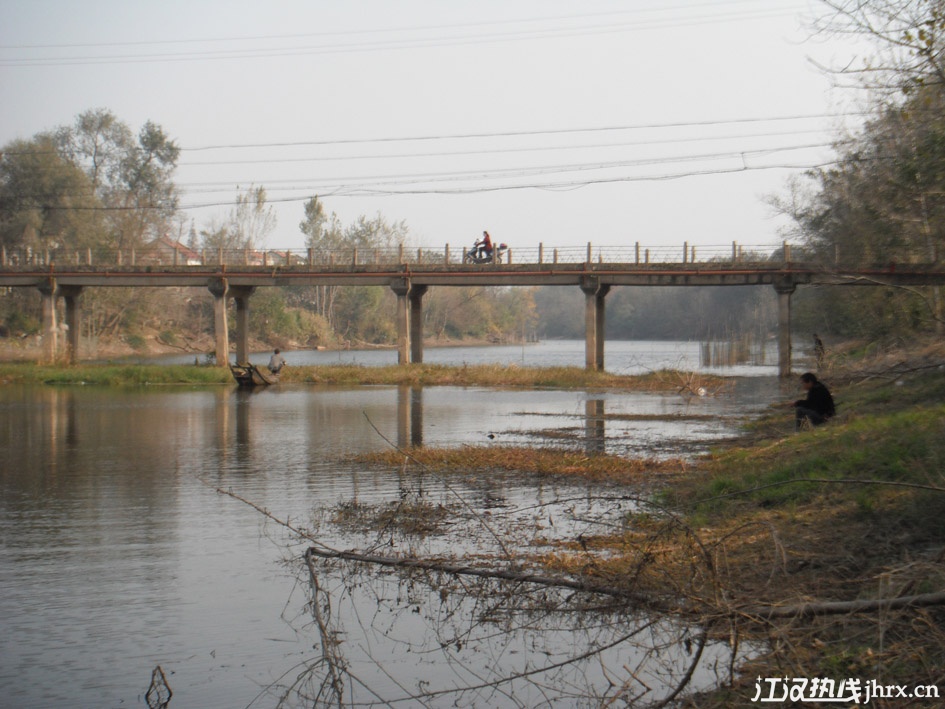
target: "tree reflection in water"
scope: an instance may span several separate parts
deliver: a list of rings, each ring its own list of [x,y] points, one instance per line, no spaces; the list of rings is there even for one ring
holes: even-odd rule
[[[514,552],[470,556],[448,552],[462,548],[454,542],[436,541],[439,554],[419,551],[430,540],[419,540],[388,520],[361,552],[339,552],[318,542],[316,532],[276,520],[294,533],[296,542],[316,545],[290,561],[310,593],[304,608],[308,619],[297,632],[310,633],[314,654],[267,687],[252,706],[262,706],[263,696],[280,707],[427,706],[537,707],[666,706],[681,693],[730,681],[738,649],[713,627],[711,604],[699,597],[711,572],[711,559],[695,536],[683,531],[690,544],[688,568],[670,570],[661,595],[653,593],[654,579],[663,575],[654,555],[643,549],[636,566],[614,574],[552,575],[527,562],[528,541],[509,537],[501,545]],[[652,534],[648,544],[656,547],[680,536],[678,523],[670,518]],[[531,510],[536,515],[562,514],[574,500],[558,500]],[[458,513],[462,537],[474,536],[475,516]],[[617,509],[631,497],[603,495],[598,501]],[[587,565],[607,562],[588,553]]]

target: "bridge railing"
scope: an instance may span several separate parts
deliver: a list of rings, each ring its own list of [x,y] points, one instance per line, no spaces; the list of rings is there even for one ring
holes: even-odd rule
[[[47,249],[0,247],[0,267],[36,266],[47,267],[90,266],[100,268],[137,267],[141,266],[188,267],[236,266],[265,268],[296,267],[392,267],[404,265],[450,266],[465,263],[469,247],[457,248],[448,244],[438,248],[398,246],[389,248],[304,249],[192,249],[163,240],[135,248],[119,249],[89,248],[82,250],[61,248]],[[648,246],[637,243],[618,246],[595,246],[592,242],[579,246],[555,246],[509,247],[498,251],[497,264],[553,265],[558,264],[629,264],[644,267],[650,265],[727,265],[813,261],[840,266],[862,265],[863,253],[850,254],[848,259],[841,258],[841,254],[814,254],[802,247],[785,243],[774,245],[744,245],[734,242],[724,245],[701,245],[691,244]],[[926,264],[934,262],[926,250],[912,254],[897,253],[896,262]]]

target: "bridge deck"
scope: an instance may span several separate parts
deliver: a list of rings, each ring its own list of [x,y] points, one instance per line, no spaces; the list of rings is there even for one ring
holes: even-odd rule
[[[524,263],[475,265],[453,264],[308,265],[251,266],[235,265],[195,265],[191,266],[137,265],[92,266],[80,265],[0,265],[0,287],[38,287],[54,279],[61,286],[96,287],[174,287],[205,286],[212,281],[226,279],[230,285],[252,287],[306,285],[387,285],[407,278],[412,284],[427,286],[552,286],[581,285],[588,277],[608,286],[731,286],[773,285],[778,283],[838,285],[926,285],[945,284],[945,266],[938,264],[892,264],[870,268],[826,268],[820,265],[800,263],[728,263],[649,264],[605,263]]]

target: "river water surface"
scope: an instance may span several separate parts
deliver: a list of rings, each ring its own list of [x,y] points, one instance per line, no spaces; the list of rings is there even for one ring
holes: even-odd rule
[[[338,504],[380,505],[419,494],[456,514],[452,526],[442,535],[411,541],[384,535],[385,553],[491,553],[496,545],[477,520],[492,519],[494,526],[535,526],[531,536],[575,535],[587,530],[620,505],[601,506],[584,485],[512,475],[445,481],[394,470],[368,470],[344,457],[397,443],[447,446],[549,443],[633,455],[691,455],[733,432],[741,419],[778,396],[774,378],[743,378],[711,396],[568,391],[496,391],[478,388],[345,388],[287,386],[251,393],[231,387],[100,388],[15,385],[0,387],[0,540],[0,704],[5,707],[142,707],[152,668],[161,664],[175,693],[170,707],[313,706],[323,642],[312,621],[309,588],[296,539],[252,508],[216,490],[229,490],[283,518],[308,526],[327,545],[344,549],[377,548],[378,533],[332,523]],[[577,646],[604,646],[620,629],[555,618],[539,623],[480,621],[481,600],[446,600],[446,591],[419,587],[367,570],[353,575],[326,570],[322,589],[334,595],[330,622],[356,683],[347,698],[354,702],[418,706],[410,697],[418,688],[450,690],[496,674],[520,672],[574,653]],[[606,659],[543,682],[513,683],[489,692],[434,695],[425,706],[577,706],[612,681],[607,669],[651,661],[620,645]],[[661,643],[672,628],[655,625],[640,648]],[[706,653],[707,662],[724,662],[724,647]],[[663,664],[649,675],[657,696]],[[541,505],[540,520],[521,511]]]

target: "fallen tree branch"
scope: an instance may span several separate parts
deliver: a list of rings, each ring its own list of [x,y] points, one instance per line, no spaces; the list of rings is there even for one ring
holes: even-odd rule
[[[492,569],[429,559],[411,558],[372,555],[351,551],[329,551],[311,547],[305,553],[306,559],[316,556],[327,559],[336,559],[402,569],[412,569],[522,583],[527,583],[588,593],[593,593],[632,600],[647,607],[665,612],[680,612],[679,604],[666,601],[657,601],[653,598],[625,588],[571,579],[503,569]]]
[[[435,560],[371,555],[350,551],[325,551],[312,547],[305,551],[306,561],[313,556],[330,559],[338,559],[401,569],[414,569],[539,585],[628,599],[648,608],[667,613],[693,613],[696,609],[681,602],[647,596],[630,589],[558,577],[505,570],[497,570]],[[830,602],[814,602],[780,606],[772,605],[726,610],[722,614],[709,612],[713,616],[735,616],[767,620],[782,618],[860,613],[914,607],[945,605],[945,591],[896,598]]]
[[[814,602],[780,606],[761,606],[743,609],[739,613],[757,618],[770,619],[819,616],[870,612],[884,610],[945,605],[945,591],[893,598],[830,602]]]

